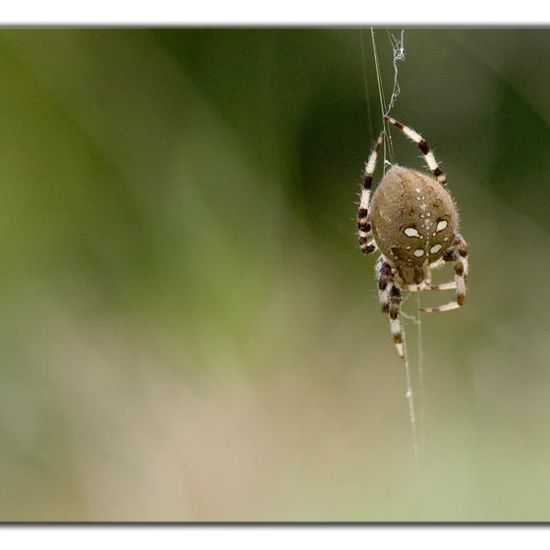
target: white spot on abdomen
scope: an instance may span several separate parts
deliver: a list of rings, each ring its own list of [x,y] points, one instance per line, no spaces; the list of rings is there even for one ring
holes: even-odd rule
[[[404,234],[409,237],[420,237],[420,235],[418,231],[415,227],[406,227],[404,230]]]
[[[437,253],[438,252],[442,249],[442,245],[440,244],[434,244],[430,249],[430,253],[433,254]]]
[[[419,249],[414,250],[413,254],[417,257],[421,257],[423,256],[425,252],[424,250],[419,248]]]
[[[437,222],[436,231],[438,232],[442,231],[448,226],[448,222],[445,220],[441,220]]]

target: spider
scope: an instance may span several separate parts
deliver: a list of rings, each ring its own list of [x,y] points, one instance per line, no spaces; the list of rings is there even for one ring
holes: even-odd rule
[[[380,250],[380,255],[375,270],[378,286],[379,299],[383,313],[389,314],[391,332],[399,357],[406,359],[399,313],[403,292],[456,290],[456,300],[437,307],[425,307],[420,310],[429,313],[451,311],[464,305],[468,272],[468,249],[466,241],[458,232],[458,215],[454,202],[446,188],[447,179],[438,164],[426,140],[414,130],[391,117],[385,116],[389,123],[418,145],[433,176],[405,167],[394,165],[384,176],[371,199],[371,187],[378,154],[384,139],[384,130],[380,134],[365,166],[357,222],[360,249],[365,255]],[[454,263],[455,281],[437,285],[431,284],[431,270],[450,262]]]

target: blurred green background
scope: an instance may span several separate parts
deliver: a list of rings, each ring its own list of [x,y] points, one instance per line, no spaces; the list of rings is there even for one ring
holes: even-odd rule
[[[359,29],[310,29],[4,30],[0,31],[0,412],[0,521],[61,521],[451,521],[550,520],[550,430],[549,289],[544,275],[550,268],[550,129],[550,30],[406,29],[406,61],[399,65],[401,94],[392,113],[428,137],[447,173],[471,252],[471,274],[466,308],[436,317],[422,316],[424,390],[420,391],[416,326],[409,321],[407,329],[420,427],[420,466],[415,468],[405,390],[405,374],[391,341],[387,319],[378,310],[373,258],[361,256],[356,243],[354,215],[362,168],[381,123],[369,30],[365,29],[367,100]],[[376,33],[386,95],[393,82],[392,53],[385,28]],[[418,167],[424,165],[413,145],[394,135],[397,162]],[[407,314],[417,314],[414,296],[404,305]]]

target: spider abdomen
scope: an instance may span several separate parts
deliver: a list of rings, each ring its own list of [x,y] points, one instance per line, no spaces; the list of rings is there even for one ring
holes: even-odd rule
[[[458,214],[450,194],[436,179],[418,171],[394,165],[385,176],[372,197],[371,208],[372,229],[376,244],[382,253],[395,267],[412,268],[433,264],[439,260],[452,243],[458,228]]]

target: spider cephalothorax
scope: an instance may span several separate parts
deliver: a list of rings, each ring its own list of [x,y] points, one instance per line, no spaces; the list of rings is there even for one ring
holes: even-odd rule
[[[390,117],[385,119],[418,145],[434,177],[415,170],[395,165],[386,173],[371,199],[370,193],[378,152],[383,142],[384,132],[380,135],[366,165],[362,185],[361,199],[357,219],[360,249],[367,254],[379,250],[381,254],[376,266],[376,271],[382,312],[389,313],[391,330],[399,356],[405,357],[399,314],[403,291],[442,290],[456,290],[456,301],[438,307],[422,308],[424,312],[440,312],[452,310],[464,305],[466,287],[465,283],[468,273],[467,244],[458,231],[458,215],[453,201],[446,188],[447,181],[425,139],[413,130]],[[431,285],[431,270],[447,263],[454,263],[455,281],[439,285]]]

